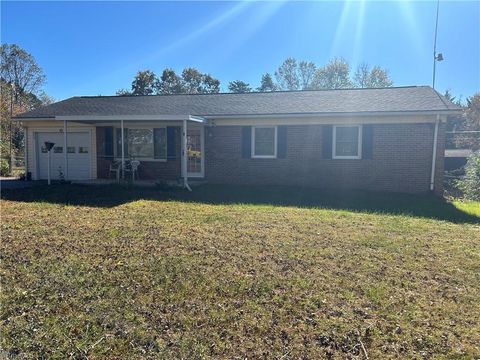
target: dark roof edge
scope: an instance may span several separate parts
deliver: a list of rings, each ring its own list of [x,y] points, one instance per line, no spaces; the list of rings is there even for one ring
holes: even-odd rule
[[[134,97],[159,97],[163,96],[167,97],[172,96],[197,96],[220,95],[238,95],[261,94],[288,93],[315,92],[337,91],[356,90],[378,90],[391,89],[414,88],[432,88],[428,85],[407,85],[405,86],[377,87],[361,88],[349,88],[327,89],[316,89],[294,90],[261,91],[239,92],[229,92],[207,93],[192,93],[170,94],[162,94],[140,95],[94,95],[74,96],[63,100],[66,100],[76,98],[111,98]]]

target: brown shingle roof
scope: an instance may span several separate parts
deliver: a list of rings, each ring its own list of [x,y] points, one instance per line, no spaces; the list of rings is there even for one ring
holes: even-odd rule
[[[434,111],[457,111],[461,108],[455,105],[428,86],[412,86],[410,87],[400,87],[365,89],[350,89],[251,93],[235,94],[229,93],[185,95],[120,96],[73,97],[17,116],[18,119],[35,118],[51,118],[57,116],[100,116],[145,115],[194,115],[207,117],[245,115],[310,114],[326,114],[376,112],[411,112]]]

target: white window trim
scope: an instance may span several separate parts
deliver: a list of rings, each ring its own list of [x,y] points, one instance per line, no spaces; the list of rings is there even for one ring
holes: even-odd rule
[[[166,157],[165,159],[161,159],[153,157],[136,157],[135,159],[140,161],[151,162],[167,162],[167,158],[168,158],[167,154],[168,148],[167,140],[165,144],[165,151]],[[145,129],[152,130],[153,133],[155,129],[164,128],[165,130],[166,136],[168,139],[167,132],[167,126],[153,126],[155,127],[133,125],[127,128],[132,129]],[[115,129],[120,129],[120,127],[114,127],[114,155],[114,159],[118,161],[121,160],[121,156],[118,156],[117,151],[117,146],[116,131]],[[125,158],[127,158],[129,154],[125,154]]]
[[[251,143],[251,157],[254,158],[273,159],[277,158],[277,126],[271,126],[265,125],[267,126],[252,126]],[[257,128],[269,128],[269,129],[273,128],[274,130],[274,154],[272,155],[256,155],[255,152],[255,129],[259,129]]]
[[[333,128],[333,132],[332,137],[333,135],[332,148],[332,158],[335,159],[361,159],[362,157],[362,146],[363,130],[362,125],[357,125],[353,124],[351,125],[334,125]],[[336,153],[336,129],[343,127],[356,127],[359,129],[358,132],[358,143],[357,156],[337,156]]]

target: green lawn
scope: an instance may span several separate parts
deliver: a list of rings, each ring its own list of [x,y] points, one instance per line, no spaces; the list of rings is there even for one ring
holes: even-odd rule
[[[291,359],[306,358],[365,358],[366,352],[370,359],[403,358],[443,358],[474,359],[480,356],[480,203],[448,203],[431,197],[391,195],[355,192],[324,192],[291,188],[200,187],[189,193],[180,190],[136,189],[113,186],[91,187],[55,185],[3,192],[1,203],[1,279],[0,345],[4,355],[32,358],[239,358]]]

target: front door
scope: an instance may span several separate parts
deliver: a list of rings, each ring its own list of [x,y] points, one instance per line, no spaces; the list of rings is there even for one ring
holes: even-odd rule
[[[204,131],[203,127],[193,127],[191,128],[187,128],[187,153],[188,161],[187,165],[188,177],[204,177]]]

